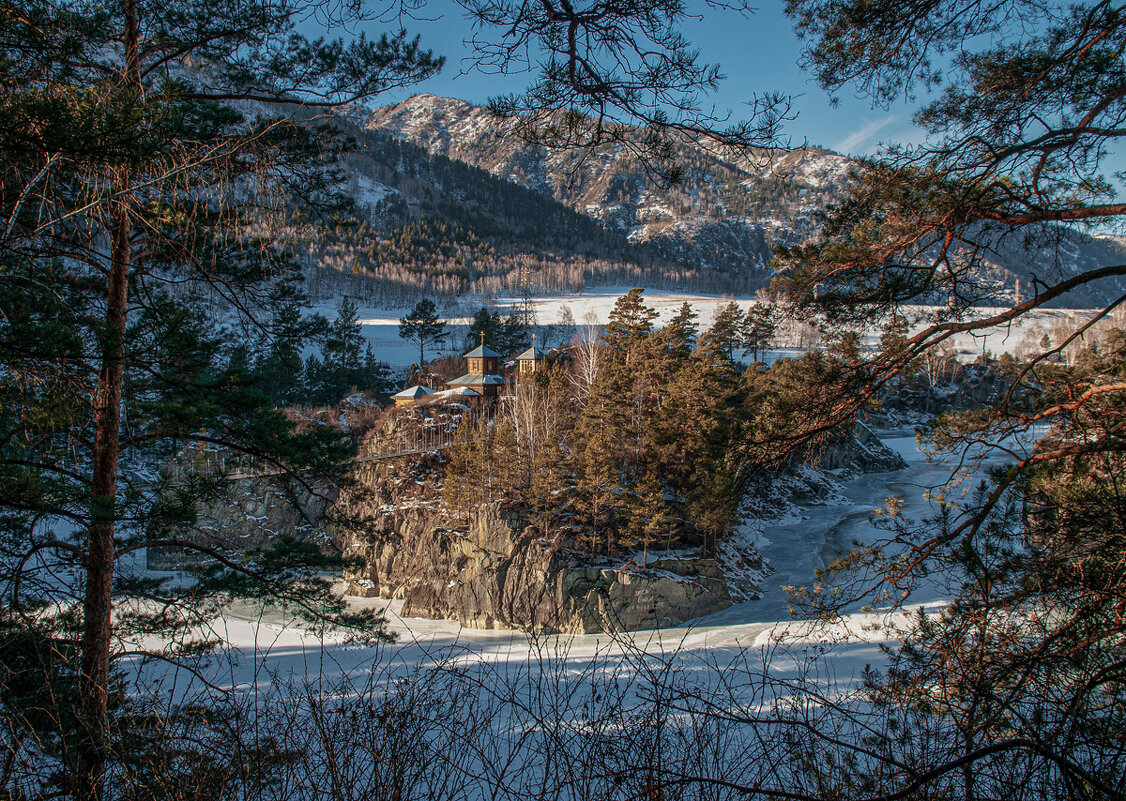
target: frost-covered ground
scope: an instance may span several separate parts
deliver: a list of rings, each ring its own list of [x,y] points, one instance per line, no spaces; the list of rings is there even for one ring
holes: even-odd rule
[[[645,776],[657,775],[717,791],[700,797],[745,798],[737,785],[789,788],[808,778],[800,761],[779,760],[803,736],[816,748],[827,731],[836,743],[861,743],[883,719],[863,694],[860,680],[869,666],[879,669],[904,617],[855,613],[830,626],[792,620],[787,612],[784,586],[810,582],[813,572],[857,541],[878,536],[871,515],[890,495],[902,499],[902,514],[918,519],[932,511],[923,493],[951,476],[952,465],[926,463],[907,432],[885,438],[908,462],[907,469],[844,481],[833,505],[799,508],[784,519],[748,521],[741,536],[757,543],[774,568],[761,599],[738,604],[687,626],[615,636],[531,636],[517,632],[461,629],[455,622],[402,618],[395,602],[386,607],[396,642],[378,645],[346,643],[337,635],[310,633],[288,625],[278,614],[247,606],[229,609],[212,623],[212,631],[229,646],[199,675],[158,664],[134,674],[151,698],[185,702],[203,696],[238,712],[247,736],[296,760],[275,797],[390,798],[382,787],[404,788],[403,798],[441,799],[645,798]],[[929,587],[912,601],[933,610],[946,603],[942,588]],[[355,598],[355,604],[383,604]]]

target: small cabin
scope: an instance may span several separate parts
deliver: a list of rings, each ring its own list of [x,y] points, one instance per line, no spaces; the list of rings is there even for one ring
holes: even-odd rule
[[[396,406],[409,405],[435,394],[435,390],[419,385],[414,385],[403,390],[391,396]]]

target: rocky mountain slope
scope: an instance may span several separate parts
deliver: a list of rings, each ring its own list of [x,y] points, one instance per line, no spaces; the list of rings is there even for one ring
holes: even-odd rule
[[[758,154],[754,159],[727,159],[698,147],[681,146],[676,158],[686,169],[684,181],[675,186],[662,185],[623,145],[590,153],[551,151],[524,143],[484,109],[459,100],[423,94],[373,112],[365,125],[426,149],[431,154],[445,156],[479,167],[493,176],[538,191],[624,235],[629,242],[653,244],[662,256],[707,270],[765,276],[773,244],[800,241],[809,232],[813,213],[839,195],[847,180],[850,161],[843,156],[820,149]]]
[[[355,164],[377,161],[382,168],[357,167],[356,199],[385,215],[391,210],[417,219],[458,209],[461,217],[490,213],[480,199],[507,186],[530,192],[507,204],[508,212],[490,217],[493,227],[485,236],[511,236],[511,230],[524,227],[522,259],[540,287],[560,289],[560,271],[546,265],[566,260],[565,250],[582,242],[588,264],[594,254],[614,264],[567,271],[571,283],[634,283],[712,291],[745,291],[765,284],[770,275],[768,265],[774,245],[799,242],[814,232],[816,212],[841,198],[853,163],[848,157],[818,148],[758,153],[752,158],[732,158],[683,144],[676,155],[686,174],[677,186],[664,185],[623,145],[591,152],[551,151],[523,142],[507,124],[491,116],[487,110],[456,99],[421,94],[352,118],[368,135]],[[1120,238],[1085,234],[1071,229],[1052,229],[1033,244],[1011,239],[999,242],[984,276],[998,296],[1028,295],[1037,280],[1122,261],[1126,248]],[[1119,295],[1126,288],[1112,282],[1071,294],[1064,304],[1091,305]],[[570,233],[543,246],[527,246],[529,227],[540,236],[566,218]],[[473,180],[452,186],[441,174],[454,169],[474,168]],[[400,143],[396,161],[387,157],[388,141]],[[467,225],[470,231],[484,231],[478,218]],[[474,281],[471,269],[461,285]],[[487,193],[470,187],[489,184]],[[542,205],[528,204],[533,193]],[[595,225],[585,228],[575,216]]]

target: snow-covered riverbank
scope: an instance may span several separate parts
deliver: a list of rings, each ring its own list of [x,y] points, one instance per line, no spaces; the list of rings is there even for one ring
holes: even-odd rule
[[[646,776],[658,775],[694,786],[731,789],[733,799],[752,786],[790,787],[808,777],[802,762],[776,759],[798,747],[821,748],[824,732],[846,751],[880,721],[861,684],[868,668],[881,668],[904,616],[856,613],[830,625],[791,620],[784,587],[811,582],[815,571],[856,542],[879,536],[871,515],[890,495],[899,498],[903,515],[919,519],[933,511],[925,490],[946,483],[953,465],[927,462],[906,432],[884,438],[906,458],[906,469],[844,481],[833,505],[800,508],[791,518],[748,522],[748,531],[775,569],[760,600],[741,603],[682,627],[615,635],[531,636],[522,632],[461,629],[455,622],[400,617],[393,602],[386,610],[397,642],[377,645],[346,643],[337,635],[300,631],[276,615],[246,606],[230,609],[214,623],[214,635],[228,644],[200,675],[155,664],[134,674],[147,697],[160,703],[197,701],[239,711],[244,737],[292,755],[284,778],[296,787],[339,787],[347,798],[385,797],[375,790],[388,783],[404,790],[403,798],[643,798]],[[941,592],[929,591],[912,601],[936,610],[945,602]],[[385,604],[358,598],[356,604]]]
[[[1036,343],[1070,315],[1083,320],[1093,312],[1086,310],[1039,309],[1015,322],[981,332],[958,334],[949,343],[962,361],[971,361],[986,350],[995,356],[1004,352],[1017,353],[1024,344]],[[574,322],[581,325],[588,320],[605,325],[618,298],[630,291],[628,286],[590,288],[579,294],[537,296],[528,300],[540,326],[559,324],[566,310]],[[360,306],[357,315],[363,334],[377,357],[398,370],[417,360],[417,346],[398,337],[398,320],[409,312],[409,307],[383,308]],[[707,328],[721,308],[734,300],[744,311],[759,300],[753,297],[731,297],[650,289],[645,291],[645,302],[658,313],[657,326],[668,322],[685,301],[699,314],[699,323]],[[483,305],[501,309],[520,309],[526,301],[519,297],[476,298],[467,296],[439,311],[457,332],[429,355],[460,355],[462,335],[474,312]],[[312,309],[331,318],[336,315],[336,304],[321,302]],[[798,355],[799,347],[780,347],[770,351],[773,357]],[[912,319],[926,316],[931,310],[925,307],[908,307],[904,310]],[[866,339],[866,345],[875,346],[879,331],[873,330]],[[998,310],[984,307],[979,310],[979,317],[988,317]]]
[[[705,667],[746,658],[749,650],[783,672],[794,664],[792,653],[817,649],[820,657],[831,661],[835,677],[847,681],[867,665],[883,661],[879,645],[895,637],[877,615],[857,614],[832,627],[793,623],[787,608],[788,596],[784,588],[812,582],[815,570],[849,549],[854,541],[869,541],[878,534],[871,517],[889,496],[900,499],[904,516],[918,519],[933,511],[925,491],[944,482],[951,475],[951,465],[927,462],[908,433],[886,436],[885,441],[903,455],[909,467],[890,473],[864,475],[841,484],[841,499],[833,505],[803,507],[794,518],[749,522],[764,558],[774,567],[761,599],[744,602],[685,626],[613,636],[601,635],[534,637],[518,632],[463,629],[456,622],[402,617],[397,614],[401,603],[356,599],[355,603],[385,607],[396,643],[376,646],[343,643],[338,635],[309,633],[290,626],[276,614],[238,606],[215,622],[215,634],[231,646],[232,660],[218,660],[211,678],[224,686],[250,686],[263,678],[324,682],[374,671],[407,672],[456,660],[460,664],[534,663],[549,652],[579,669],[599,660],[617,660],[644,655]],[[934,607],[945,602],[940,593],[932,592],[912,601]],[[780,632],[788,633],[785,658],[775,643]],[[882,621],[894,624],[898,617]]]

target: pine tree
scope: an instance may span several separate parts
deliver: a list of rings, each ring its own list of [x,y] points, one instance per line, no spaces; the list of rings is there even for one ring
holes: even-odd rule
[[[653,329],[653,321],[658,316],[655,310],[644,305],[642,297],[644,290],[640,288],[635,288],[617,300],[610,314],[604,333],[604,339],[611,352],[621,354],[626,364],[631,363],[630,355],[635,346]]]
[[[751,350],[753,360],[758,361],[765,356],[777,329],[777,316],[773,306],[765,303],[755,303],[749,307],[742,326],[742,333],[745,346]]]
[[[427,344],[436,345],[445,340],[447,333],[444,324],[438,315],[434,302],[426,298],[417,303],[408,315],[399,321],[399,338],[415,342],[419,345],[419,367],[425,363],[425,348]]]
[[[608,555],[616,554],[619,519],[622,506],[622,488],[617,463],[605,440],[599,436],[585,437],[583,450],[579,457],[580,465],[575,502],[576,509],[587,531],[591,549],[595,551],[600,549]]]
[[[737,303],[732,301],[723,306],[716,314],[712,325],[701,339],[701,343],[721,354],[730,362],[736,362],[735,353],[741,349],[743,342],[743,326],[744,316]]]
[[[670,345],[678,355],[688,357],[696,344],[696,340],[699,329],[696,322],[698,315],[692,308],[686,300],[665,328]]]
[[[249,329],[263,330],[256,310],[273,306],[298,267],[284,252],[252,234],[285,217],[290,198],[300,198],[326,213],[341,207],[334,174],[342,140],[330,125],[313,128],[299,121],[311,107],[333,107],[433,73],[441,63],[404,35],[348,42],[309,40],[294,29],[318,4],[301,0],[249,2],[124,0],[107,4],[57,4],[18,0],[5,6],[0,36],[0,146],[3,157],[0,306],[6,429],[0,467],[4,523],[18,548],[64,560],[84,573],[79,587],[68,588],[82,610],[77,652],[76,725],[67,789],[82,801],[102,799],[110,747],[111,655],[116,634],[154,625],[152,620],[112,616],[115,598],[136,591],[114,577],[116,561],[152,544],[169,544],[174,520],[188,518],[205,481],[143,483],[141,466],[156,464],[193,440],[267,459],[292,478],[308,468],[338,476],[349,448],[327,432],[299,436],[237,363],[228,326],[205,322],[212,302]],[[292,552],[290,560],[225,562],[245,579],[273,572],[277,588],[311,611],[335,605]],[[51,609],[55,590],[41,586],[20,601]],[[155,591],[185,600],[187,590],[164,586]]]

